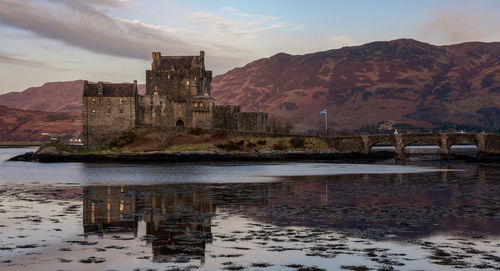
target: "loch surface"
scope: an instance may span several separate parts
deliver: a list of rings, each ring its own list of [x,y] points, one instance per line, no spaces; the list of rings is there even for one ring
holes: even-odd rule
[[[9,162],[4,160],[32,149],[0,149],[0,270],[300,270],[499,270],[500,263],[500,165],[482,165],[417,157],[396,165],[392,159],[369,164],[324,162],[304,163],[244,163],[126,164],[44,163]]]

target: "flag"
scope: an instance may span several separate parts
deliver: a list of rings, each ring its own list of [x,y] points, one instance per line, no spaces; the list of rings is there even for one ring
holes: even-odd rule
[[[319,113],[321,114],[319,115],[322,115],[327,113],[327,109],[325,109]]]

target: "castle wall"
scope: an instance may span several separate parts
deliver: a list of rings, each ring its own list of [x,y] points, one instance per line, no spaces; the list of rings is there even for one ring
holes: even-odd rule
[[[267,113],[259,112],[241,112],[237,113],[237,122],[238,124],[237,131],[256,132],[262,133],[266,132],[267,117]]]
[[[143,96],[139,96],[138,101],[138,124],[148,126],[158,127],[162,128],[175,126],[174,115],[173,102],[167,99],[166,95],[147,95]]]
[[[147,126],[159,128],[179,127],[246,131],[261,133],[266,131],[267,113],[246,113],[240,112],[240,106],[216,106],[215,101],[211,96],[210,86],[213,72],[205,70],[204,61],[204,54],[202,50],[199,56],[163,56],[158,52],[153,52],[153,61],[150,70],[146,70],[146,96],[137,96],[137,81],[133,84],[105,84],[101,82],[94,84],[89,84],[85,80],[83,97],[84,105],[84,131],[83,135],[85,147],[89,149],[100,149],[107,146],[114,141],[125,131],[140,126]]]
[[[213,121],[214,116],[213,114],[215,106],[215,101],[210,98],[200,97],[192,100],[190,105],[192,114],[192,125],[189,127],[196,128],[211,129]]]
[[[146,95],[160,95],[165,96],[172,100],[189,100],[193,96],[190,85],[195,83],[189,80],[190,76],[189,70],[185,69],[170,71],[172,70],[146,70]]]
[[[238,120],[237,115],[240,111],[240,106],[224,105],[216,105],[214,108],[213,114],[212,127],[213,129],[236,130],[238,129]]]
[[[83,97],[84,109],[83,115],[84,119],[83,136],[84,145],[87,149],[94,150],[101,149],[107,146],[113,141],[117,139],[124,131],[134,128],[136,125],[136,97],[100,97]]]

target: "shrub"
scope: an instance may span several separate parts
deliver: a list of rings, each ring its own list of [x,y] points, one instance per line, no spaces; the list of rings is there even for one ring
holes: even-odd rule
[[[226,138],[228,136],[228,132],[225,130],[217,130],[212,133],[212,138],[217,138],[221,139],[222,138]]]
[[[249,150],[253,150],[256,146],[256,144],[249,141],[246,145],[246,149]]]
[[[257,144],[263,146],[267,144],[267,141],[265,140],[259,140],[258,139]]]
[[[295,138],[290,139],[290,141],[289,141],[293,148],[303,148],[305,145],[305,139],[303,138],[297,137],[293,137]]]
[[[120,147],[128,145],[134,142],[136,138],[136,134],[132,131],[125,131],[125,132],[121,134],[117,141],[110,143],[110,147]]]
[[[73,150],[65,144],[57,140],[44,144],[46,145],[44,146],[52,146],[58,149],[59,150],[67,152],[73,152]]]
[[[282,139],[281,139],[276,143],[274,144],[272,148],[275,150],[282,150],[286,149],[286,145],[284,140]]]
[[[189,134],[194,135],[199,135],[204,134],[204,130],[200,128],[190,128],[188,131]]]
[[[225,149],[227,151],[240,151],[244,150],[244,140],[241,140],[237,142],[234,142],[230,140],[225,144],[215,144],[216,147],[221,149]]]

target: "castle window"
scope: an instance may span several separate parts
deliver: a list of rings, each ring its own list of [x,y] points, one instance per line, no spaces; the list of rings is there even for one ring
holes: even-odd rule
[[[204,104],[200,102],[199,105],[200,108],[203,108],[204,106]]]
[[[96,110],[92,110],[91,113],[94,114],[96,113]]]
[[[124,104],[124,100],[120,98],[119,100],[120,104]]]
[[[186,82],[186,85],[189,85],[190,83],[188,79]]]
[[[107,103],[108,105],[112,103],[111,102],[110,99],[107,99]]]
[[[92,103],[95,103],[96,101],[95,97],[94,99],[93,97],[91,100]]]
[[[167,77],[169,80],[171,76],[170,75],[169,73],[167,76]]]
[[[198,107],[198,103],[194,102],[193,105],[193,107],[197,108]]]
[[[107,114],[111,114],[111,109],[108,109],[107,112]]]
[[[120,113],[123,114],[123,109],[120,109]]]

